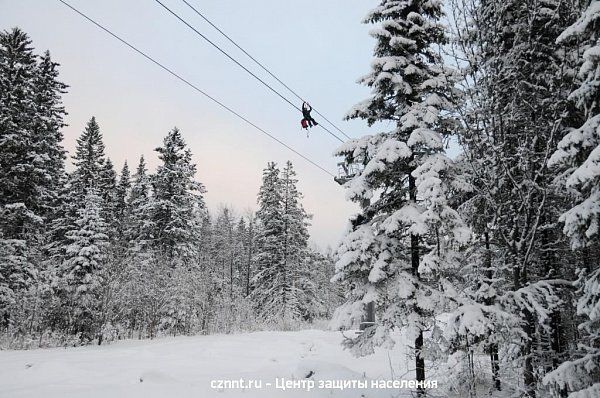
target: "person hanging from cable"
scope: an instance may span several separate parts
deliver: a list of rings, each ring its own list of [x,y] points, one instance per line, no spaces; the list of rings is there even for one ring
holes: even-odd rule
[[[305,120],[309,127],[317,126],[319,124],[312,118],[311,114],[312,108],[307,102],[303,102],[302,108],[303,120]],[[306,123],[302,123],[303,127]]]

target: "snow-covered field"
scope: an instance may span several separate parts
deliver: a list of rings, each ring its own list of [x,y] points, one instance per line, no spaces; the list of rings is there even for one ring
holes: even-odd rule
[[[396,397],[411,396],[407,389],[348,389],[344,390],[318,389],[318,380],[410,379],[413,372],[405,374],[408,362],[401,343],[392,351],[381,350],[366,358],[354,358],[340,346],[342,335],[338,332],[305,330],[294,332],[261,332],[241,334],[167,338],[150,341],[124,341],[104,346],[92,346],[72,348],[41,349],[26,351],[0,351],[0,397],[45,397],[199,397],[298,397],[302,396],[321,397]],[[293,380],[310,380],[315,381],[315,387],[310,393],[301,389],[283,390],[277,388],[277,378],[283,378],[289,382]],[[218,388],[218,380],[241,380],[247,383],[251,380],[262,381],[262,388]]]

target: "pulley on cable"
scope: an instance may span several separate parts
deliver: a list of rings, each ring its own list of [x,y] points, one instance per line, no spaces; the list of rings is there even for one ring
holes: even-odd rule
[[[349,153],[345,155],[345,160],[339,163],[338,164],[338,176],[333,178],[338,184],[343,185],[347,182],[351,180],[356,176],[361,174],[368,161],[364,156],[360,156],[356,157]]]

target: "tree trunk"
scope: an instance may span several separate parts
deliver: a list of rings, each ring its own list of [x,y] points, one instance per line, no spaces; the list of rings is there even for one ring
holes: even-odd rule
[[[525,320],[524,331],[527,337],[524,348],[524,352],[525,360],[523,372],[525,393],[525,397],[535,398],[536,394],[535,390],[536,384],[536,377],[534,373],[532,349],[533,345],[533,336],[535,328],[535,321],[533,316],[530,311],[524,310]]]
[[[252,266],[252,247],[254,240],[254,230],[252,227],[253,220],[249,217],[248,220],[248,260],[246,264],[246,297],[250,296],[250,269]]]
[[[491,344],[489,348],[490,359],[491,363],[492,377],[493,382],[496,390],[501,391],[501,384],[499,376],[499,363],[498,348],[497,344]],[[493,276],[492,267],[492,256],[489,233],[487,230],[484,233],[486,255],[485,256],[485,271],[486,283],[491,284]],[[485,304],[489,306],[493,304],[491,296],[485,299]]]
[[[422,386],[425,380],[425,364],[423,354],[423,347],[424,343],[422,330],[420,330],[418,335],[415,340],[415,359],[416,379],[419,384],[417,395],[422,396],[426,393]],[[415,234],[411,234],[411,244],[410,248],[411,252],[411,261],[412,273],[419,280],[419,274],[418,270],[419,266],[419,236]],[[409,197],[412,202],[416,203],[416,182],[413,176],[409,174]],[[415,310],[417,314],[422,315],[417,303],[417,307]]]
[[[497,344],[492,344],[489,349],[490,355],[493,383],[494,381],[494,386],[496,390],[501,391],[501,382],[499,376],[499,363],[498,348]]]

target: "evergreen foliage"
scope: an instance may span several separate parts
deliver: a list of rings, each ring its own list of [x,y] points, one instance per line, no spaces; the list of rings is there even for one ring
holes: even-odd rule
[[[173,267],[178,260],[185,262],[190,262],[197,257],[198,243],[199,238],[197,234],[198,212],[205,208],[204,200],[202,195],[205,191],[203,185],[195,180],[196,166],[192,162],[192,156],[183,139],[178,129],[174,127],[164,139],[163,146],[156,149],[162,162],[152,179],[153,194],[149,206],[149,216],[153,248],[163,254]]]
[[[440,19],[443,14],[440,1],[390,1],[384,0],[364,18],[364,22],[377,25],[370,32],[376,41],[371,71],[358,82],[372,88],[372,95],[351,110],[346,117],[365,119],[370,126],[379,121],[394,123],[393,130],[350,141],[336,151],[348,164],[363,163],[363,169],[346,184],[348,198],[362,205],[362,214],[354,218],[339,251],[335,280],[344,283],[350,291],[349,300],[337,311],[336,327],[356,325],[364,315],[367,304],[375,302],[379,321],[357,337],[345,342],[358,355],[371,354],[375,346],[391,347],[394,343],[389,334],[396,328],[406,328],[408,334],[415,342],[416,379],[425,379],[423,333],[433,325],[437,311],[444,308],[444,274],[452,272],[457,266],[455,249],[469,240],[469,234],[456,211],[449,206],[447,196],[450,192],[452,162],[443,152],[444,137],[448,132],[449,121],[443,115],[452,109],[452,73],[444,67],[438,48],[447,41]]]
[[[285,328],[298,319],[311,320],[319,309],[319,299],[315,295],[316,286],[311,279],[312,264],[309,260],[308,241],[308,221],[310,217],[303,208],[300,202],[302,196],[297,187],[297,179],[292,163],[288,161],[282,173],[274,162],[269,163],[263,172],[263,179],[258,197],[259,209],[256,214],[257,228],[255,258],[256,268],[253,283],[252,297],[258,312],[264,320],[283,324]]]
[[[58,80],[57,64],[52,61],[48,52],[39,57],[34,54],[28,35],[17,27],[9,31],[0,32],[0,327],[11,327],[10,313],[15,311],[14,305],[33,286],[40,282],[36,280],[41,270],[39,266],[41,247],[47,236],[58,201],[60,189],[64,173],[64,151],[61,145],[64,110],[61,104],[61,95],[65,93],[66,86]]]

